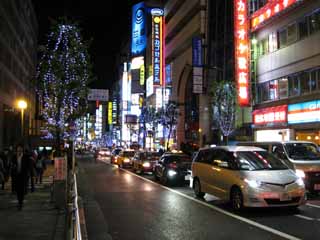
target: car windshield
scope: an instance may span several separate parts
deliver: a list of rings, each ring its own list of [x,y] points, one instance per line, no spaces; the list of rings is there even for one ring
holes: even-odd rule
[[[191,157],[184,155],[171,155],[173,156],[169,156],[169,162],[178,162],[176,163],[185,162],[190,162],[192,161]]]
[[[134,155],[134,151],[124,151],[123,154],[124,157],[133,157]]]
[[[240,151],[235,153],[235,154],[239,168],[242,170],[256,171],[259,170],[278,170],[289,169],[286,165],[281,162],[281,160],[272,155],[266,151]]]
[[[294,160],[320,160],[320,154],[318,150],[317,149],[316,145],[315,145],[311,143],[286,143],[285,146],[287,152],[290,158]]]

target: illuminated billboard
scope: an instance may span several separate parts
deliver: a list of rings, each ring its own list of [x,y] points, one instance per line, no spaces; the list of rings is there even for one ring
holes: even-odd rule
[[[249,38],[248,33],[249,29],[249,25],[247,9],[247,0],[234,0],[234,27],[235,49],[235,77],[237,85],[237,97],[239,106],[241,107],[250,106],[249,87],[249,70],[250,66],[249,57]]]
[[[251,16],[251,30],[255,30],[263,23],[270,18],[284,10],[295,3],[301,1],[299,0],[269,0],[267,4],[257,11]]]
[[[146,11],[145,7],[144,2],[140,2],[140,3],[134,5],[132,9],[132,33],[131,46],[131,50],[132,56],[143,55],[146,48],[147,39],[146,24]]]
[[[253,119],[254,125],[265,125],[286,124],[287,122],[287,105],[282,105],[280,106],[272,107],[261,109],[260,109],[253,111]]]
[[[320,100],[314,100],[314,101],[292,104],[288,105],[288,123],[291,124],[307,123],[316,122],[320,122]]]
[[[162,85],[164,76],[163,67],[164,62],[163,51],[164,44],[163,37],[163,19],[164,21],[163,12],[161,9],[155,9],[153,12],[151,9],[152,17],[152,58],[153,72],[153,76],[154,84],[157,85]]]

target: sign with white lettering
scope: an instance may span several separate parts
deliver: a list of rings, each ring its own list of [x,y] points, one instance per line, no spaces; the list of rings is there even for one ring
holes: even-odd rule
[[[287,105],[283,105],[274,107],[267,108],[254,110],[253,113],[253,122],[255,126],[260,125],[277,125],[282,124],[287,122]]]
[[[288,123],[291,124],[305,123],[316,122],[320,122],[320,100],[314,100],[316,101],[312,101],[288,105]]]

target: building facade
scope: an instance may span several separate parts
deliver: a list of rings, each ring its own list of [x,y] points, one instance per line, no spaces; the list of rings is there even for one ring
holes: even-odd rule
[[[37,57],[37,43],[38,25],[33,7],[30,0],[17,1],[3,0],[0,3],[0,16],[1,20],[0,27],[0,107],[0,149],[7,146],[14,144],[21,139],[22,135],[27,136],[35,131],[35,93],[33,85],[34,81]],[[24,113],[23,125],[21,122],[21,115],[20,111],[17,107],[17,100],[24,99],[28,106]],[[21,130],[22,125],[24,129]]]
[[[306,140],[320,144],[320,30],[320,0],[299,1],[295,0],[285,1],[278,1],[264,1],[261,5],[255,1],[250,1],[251,13],[251,59],[252,81],[254,85],[255,95],[252,115],[253,119],[255,140],[259,141],[274,140]]]

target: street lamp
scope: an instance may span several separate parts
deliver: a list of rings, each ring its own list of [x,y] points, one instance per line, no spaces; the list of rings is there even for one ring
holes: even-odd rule
[[[21,111],[21,135],[23,138],[24,132],[24,111],[27,107],[27,102],[24,100],[18,100],[17,105],[18,107]]]

